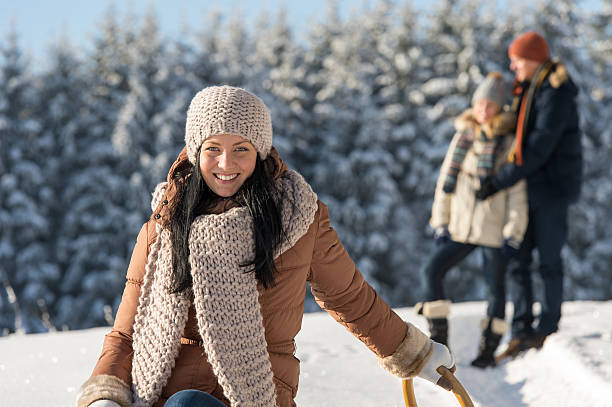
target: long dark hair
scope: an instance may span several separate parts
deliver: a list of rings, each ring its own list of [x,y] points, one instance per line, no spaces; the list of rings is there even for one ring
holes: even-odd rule
[[[265,169],[264,163],[257,154],[254,172],[245,182],[233,198],[247,208],[252,217],[255,246],[255,256],[253,260],[240,266],[245,268],[244,272],[254,272],[257,279],[265,289],[274,286],[277,270],[274,263],[274,253],[285,237],[282,221],[281,211],[279,206],[281,194],[271,176]],[[174,176],[177,187],[176,204],[171,208],[170,227],[172,248],[173,274],[171,292],[176,293],[184,291],[192,286],[189,258],[189,233],[191,225],[197,216],[204,214],[219,198],[208,186],[202,176],[200,169],[200,155],[198,150],[195,164],[181,172],[177,172]]]

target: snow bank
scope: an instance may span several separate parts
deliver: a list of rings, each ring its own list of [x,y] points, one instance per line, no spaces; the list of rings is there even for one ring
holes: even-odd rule
[[[485,308],[484,303],[478,302],[456,304],[452,306],[450,344],[458,363],[458,376],[470,393],[476,406],[519,407],[555,407],[571,405],[590,406],[612,406],[612,301],[606,302],[569,302],[564,304],[561,331],[549,338],[541,351],[532,350],[518,358],[494,369],[480,370],[470,367],[469,363],[475,355],[479,335],[478,326]],[[373,355],[324,312],[305,315],[302,332],[297,337],[297,356],[301,361],[301,382],[297,400],[298,406],[376,406],[403,407],[401,382],[379,368]],[[98,328],[89,330],[0,338],[0,391],[3,406],[72,406],[79,386],[89,375],[99,354],[104,335],[109,328]],[[418,378],[415,382],[415,392],[421,406],[458,406],[452,395]],[[404,318],[425,329],[425,320],[406,308],[396,310]]]

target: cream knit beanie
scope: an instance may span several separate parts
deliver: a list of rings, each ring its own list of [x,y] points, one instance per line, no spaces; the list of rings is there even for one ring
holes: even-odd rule
[[[502,75],[498,72],[493,72],[488,74],[486,78],[479,85],[473,95],[472,104],[473,104],[482,99],[488,99],[496,103],[501,109],[506,102],[506,86]]]
[[[215,86],[205,88],[197,93],[191,101],[187,114],[185,139],[188,158],[191,163],[195,164],[197,151],[206,138],[215,135],[223,134],[238,135],[250,141],[255,147],[261,158],[265,159],[270,151],[272,144],[272,125],[269,111],[261,99],[244,89],[227,86]]]

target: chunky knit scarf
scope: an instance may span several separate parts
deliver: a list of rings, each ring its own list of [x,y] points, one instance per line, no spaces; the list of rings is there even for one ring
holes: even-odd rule
[[[196,218],[191,227],[189,239],[191,272],[194,285],[190,293],[170,294],[169,289],[172,271],[170,231],[158,225],[157,238],[151,247],[134,326],[132,380],[134,406],[149,406],[157,401],[171,373],[180,349],[180,339],[186,323],[190,302],[194,302],[199,330],[207,357],[219,382],[232,406],[255,407],[276,407],[275,389],[258,298],[257,282],[254,273],[245,273],[241,265],[253,259],[254,243],[252,220],[246,208],[239,206],[219,215],[206,215]],[[307,232],[317,209],[317,196],[303,178],[296,172],[289,170],[276,181],[284,195],[281,200],[282,217],[286,238],[277,251],[276,257],[289,249]]]
[[[497,151],[502,138],[498,137],[492,138],[487,137],[484,131],[480,131],[478,136],[475,135],[475,128],[465,128],[459,133],[459,137],[453,151],[450,164],[447,170],[443,187],[443,191],[447,193],[453,193],[456,186],[458,174],[461,170],[462,165],[468,150],[472,147],[475,137],[479,137],[479,140],[482,143],[483,147],[478,159],[477,170],[478,175],[481,180],[493,174]]]

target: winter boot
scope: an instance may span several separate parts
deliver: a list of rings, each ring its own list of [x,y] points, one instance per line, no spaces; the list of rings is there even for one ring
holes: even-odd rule
[[[477,357],[471,363],[472,366],[482,368],[496,366],[495,352],[501,340],[503,335],[507,330],[507,324],[504,320],[496,318],[486,318],[481,321],[481,326],[483,329],[479,345]]]
[[[451,301],[447,300],[438,300],[436,301],[425,302],[416,304],[415,309],[416,313],[422,315],[427,318],[430,334],[430,338],[434,341],[441,343],[448,346],[448,318],[450,311],[450,307]]]
[[[532,332],[528,333],[521,333],[511,339],[505,351],[503,352],[496,358],[498,363],[502,360],[508,358],[514,358],[522,352],[532,348],[541,349],[547,336],[543,334]]]

